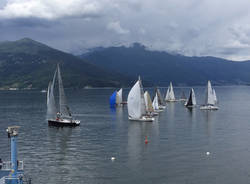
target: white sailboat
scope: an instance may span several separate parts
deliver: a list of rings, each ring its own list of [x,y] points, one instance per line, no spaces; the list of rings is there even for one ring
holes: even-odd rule
[[[160,91],[159,88],[156,88],[156,93],[158,101],[159,109],[165,109],[166,107],[166,105],[164,101]]]
[[[146,121],[150,122],[154,121],[154,118],[147,115],[146,112],[146,107],[145,103],[143,90],[140,78],[139,76],[139,79],[131,89],[128,95],[127,103],[128,109],[128,115],[129,120],[138,121]]]
[[[186,107],[191,108],[195,107],[196,105],[196,99],[195,94],[193,88],[190,90],[190,94],[188,99],[186,103],[185,104]]]
[[[211,84],[211,83],[209,80],[208,82],[205,95],[205,104],[200,107],[201,110],[217,110],[219,109],[217,105],[216,107],[215,98]]]
[[[158,113],[154,111],[153,104],[152,106],[152,101],[149,93],[148,92],[147,90],[144,94],[144,98],[146,107],[146,110],[147,114],[154,116],[158,115]]]
[[[167,91],[165,98],[165,101],[170,102],[175,102],[176,101],[174,92],[172,84],[172,83],[171,81]]]
[[[163,110],[159,108],[158,100],[158,96],[156,92],[154,99],[153,100],[152,106],[153,106],[154,111],[158,113],[163,111]]]
[[[66,102],[66,98],[63,86],[59,65],[58,64],[56,70],[54,74],[53,81],[49,83],[48,87],[47,98],[47,114],[48,124],[51,126],[76,126],[80,125],[80,121],[79,120],[75,120],[73,119],[70,111],[68,106]],[[59,107],[58,112],[55,103],[54,93],[56,78],[56,76],[58,81],[59,97]]]

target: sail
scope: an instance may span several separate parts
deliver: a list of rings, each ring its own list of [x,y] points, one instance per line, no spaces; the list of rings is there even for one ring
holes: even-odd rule
[[[169,89],[170,87],[169,92],[169,99],[167,100],[175,100],[174,90],[173,89],[172,82],[170,82],[170,85]]]
[[[114,92],[113,93],[110,97],[110,107],[115,107],[116,103],[116,99],[117,93],[116,91]]]
[[[158,97],[158,95],[156,94],[153,101],[152,105],[154,109],[155,110],[159,110]]]
[[[128,95],[127,104],[128,109],[128,113],[129,117],[133,118],[138,119],[142,117],[142,110],[141,105],[142,107],[141,96],[141,90],[140,81],[139,79],[131,89]]]
[[[140,80],[140,75],[139,78],[140,87],[141,101],[141,111],[142,115],[145,115],[146,113],[146,107],[144,97],[144,93],[141,78]]]
[[[173,88],[172,83],[171,81],[167,91],[165,98],[166,101],[174,101],[175,99],[174,91]]]
[[[58,76],[59,92],[59,109],[62,117],[71,117],[71,114],[69,110],[69,107],[67,106],[65,93],[64,91],[61,75],[60,69],[58,64],[57,66]]]
[[[208,81],[206,92],[205,104],[208,105],[214,105],[215,104],[213,92],[212,88],[211,83],[212,82]]]
[[[218,101],[217,98],[216,93],[214,88],[213,90],[214,102],[216,105]]]
[[[168,101],[170,97],[169,98],[170,89],[168,88],[166,93],[165,100]]]
[[[189,98],[186,104],[184,105],[188,106],[192,106],[196,105],[196,101],[195,94],[193,88],[190,90],[190,93]]]
[[[122,92],[123,92],[122,88],[117,92],[116,99],[116,104],[121,104],[122,102]]]
[[[49,105],[50,101],[50,93],[51,85],[51,81],[50,81],[48,86],[47,93],[47,107]]]
[[[156,93],[158,97],[158,104],[160,105],[164,105],[164,102],[161,94],[159,89],[157,87],[156,89]]]
[[[193,105],[194,105],[198,104],[196,102],[196,98],[195,93],[193,88],[191,89],[192,93],[192,99]]]
[[[146,111],[149,112],[153,112],[154,110],[152,105],[152,101],[148,92],[147,90],[144,94],[144,98],[146,107]]]
[[[47,119],[54,118],[56,114],[56,110],[57,112],[56,108],[54,94],[54,89],[56,77],[57,72],[57,68],[56,70],[53,77],[53,81],[49,83],[47,93]]]

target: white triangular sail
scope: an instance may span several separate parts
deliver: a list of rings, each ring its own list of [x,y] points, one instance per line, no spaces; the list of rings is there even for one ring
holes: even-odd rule
[[[152,105],[154,110],[159,110],[158,97],[157,92],[155,96],[156,97],[154,97]]]
[[[141,91],[140,81],[139,79],[131,89],[128,95],[127,104],[128,109],[128,113],[129,117],[137,119],[139,119],[141,118],[143,113],[142,112]]]
[[[59,109],[62,117],[71,117],[71,113],[68,106],[66,102],[66,98],[63,86],[61,75],[60,68],[58,64],[57,66],[58,79],[59,89]]]
[[[191,89],[192,93],[192,101],[193,105],[194,105],[198,104],[196,102],[196,98],[195,93],[193,88]]]
[[[56,114],[56,110],[57,112],[56,108],[54,94],[55,81],[56,79],[57,70],[56,70],[53,77],[53,81],[51,82],[49,82],[47,93],[47,119],[54,118]]]
[[[217,96],[214,88],[213,90],[214,102],[216,105],[218,103]]]
[[[166,93],[165,100],[165,101],[169,101],[167,100],[171,97],[169,97],[170,93],[169,95],[170,91],[170,89],[168,88]]]
[[[146,107],[144,97],[144,92],[141,79],[140,80],[140,75],[139,77],[140,86],[141,98],[141,111],[142,115],[146,115]]]
[[[122,88],[117,92],[116,97],[116,104],[118,105],[122,103],[122,95],[123,89]]]
[[[211,83],[212,82],[208,81],[206,92],[205,103],[205,105],[215,105],[214,95],[213,92],[212,88]]]
[[[171,81],[167,91],[165,98],[166,101],[175,101],[175,96],[172,84],[172,83]]]

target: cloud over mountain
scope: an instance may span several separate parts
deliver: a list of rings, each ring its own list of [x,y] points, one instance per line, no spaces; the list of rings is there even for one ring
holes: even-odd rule
[[[32,38],[46,43],[54,47],[68,51],[79,51],[89,47],[119,45],[123,44],[127,45],[134,42],[139,42],[155,50],[161,50],[193,56],[193,55],[200,56],[209,55],[239,60],[250,59],[250,26],[249,22],[250,16],[249,9],[250,5],[250,1],[242,0],[235,1],[219,0],[184,0],[182,1],[170,0],[69,0],[65,1],[59,0],[2,0],[0,3],[0,29],[1,33],[0,40],[13,40],[28,36]]]

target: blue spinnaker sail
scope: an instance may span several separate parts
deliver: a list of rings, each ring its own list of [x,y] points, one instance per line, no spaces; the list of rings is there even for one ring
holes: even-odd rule
[[[117,91],[115,91],[110,97],[110,107],[115,107],[116,103],[116,97]]]

